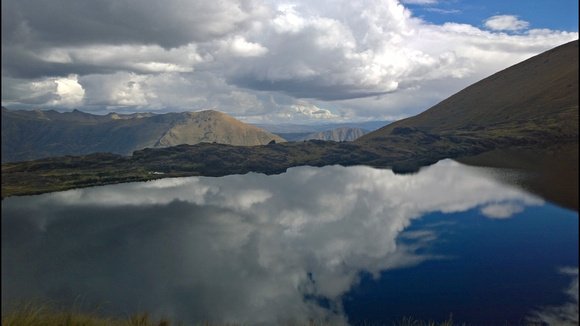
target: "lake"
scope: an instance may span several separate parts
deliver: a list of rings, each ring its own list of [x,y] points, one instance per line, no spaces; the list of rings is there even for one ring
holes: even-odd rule
[[[338,325],[388,325],[407,316],[423,320],[452,320],[477,325],[505,323],[519,324],[533,319],[553,324],[578,324],[578,212],[559,207],[514,186],[522,176],[514,170],[469,167],[447,159],[414,174],[397,175],[390,171],[361,166],[296,167],[281,175],[246,174],[215,178],[207,177],[176,178],[81,189],[35,196],[6,198],[2,204],[2,311],[19,300],[50,300],[66,307],[74,306],[121,316],[143,311],[189,324],[211,321],[270,325],[313,320]]]

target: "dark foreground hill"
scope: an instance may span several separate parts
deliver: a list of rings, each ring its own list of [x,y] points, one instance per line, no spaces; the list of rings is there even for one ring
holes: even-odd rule
[[[284,141],[282,138],[254,126],[243,123],[226,114],[214,110],[160,114],[143,113],[124,115],[113,113],[106,115],[95,115],[78,111],[62,113],[54,111],[35,111],[9,110],[2,107],[2,162],[36,159],[54,156],[88,154],[98,152],[106,152],[127,155],[136,150],[151,147],[163,147],[204,142],[212,142],[240,146],[264,145],[273,140],[279,142]]]
[[[533,191],[541,194],[567,192],[569,198],[577,198],[578,190],[578,41],[574,41],[541,54],[495,74],[467,88],[419,115],[394,123],[351,142],[310,141],[297,143],[277,143],[264,146],[242,147],[214,144],[183,145],[171,147],[136,151],[131,157],[109,154],[96,154],[80,157],[64,157],[2,165],[2,196],[29,194],[102,184],[152,179],[160,177],[198,175],[218,176],[252,171],[271,174],[284,172],[288,167],[303,165],[321,166],[331,164],[352,165],[363,164],[372,166],[393,168],[394,172],[414,172],[419,168],[445,158],[455,158],[471,164],[514,167],[562,179],[562,185],[552,190],[543,184],[547,179],[537,179],[529,184]],[[579,202],[561,201],[563,205],[577,209]]]

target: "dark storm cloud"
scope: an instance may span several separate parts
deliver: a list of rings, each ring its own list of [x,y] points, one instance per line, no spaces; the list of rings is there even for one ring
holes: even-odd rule
[[[227,1],[190,1],[182,0],[160,1],[146,0],[137,2],[128,0],[105,0],[101,1],[79,0],[59,0],[51,1],[29,0],[2,0],[2,43],[11,44],[31,41],[54,46],[63,45],[108,44],[157,44],[167,48],[176,47],[190,43],[207,41],[241,28],[251,19],[260,14],[261,7],[251,0]]]
[[[113,58],[107,62],[85,62],[91,60],[91,52],[79,52],[75,58],[74,51],[91,46],[104,47],[102,52],[115,53],[120,51],[113,46],[158,46],[166,51],[193,43],[210,41],[236,31],[243,30],[250,21],[255,21],[265,13],[264,8],[250,0],[237,0],[216,2],[175,0],[169,1],[142,1],[137,5],[130,0],[80,1],[64,0],[50,1],[28,0],[8,0],[2,2],[2,75],[23,78],[36,78],[46,76],[63,76],[72,73],[82,75],[93,73],[105,74],[126,70],[142,73],[150,72],[147,67],[130,67],[122,56],[115,65]],[[60,49],[63,57],[55,63],[53,58],[46,58],[53,49]],[[162,51],[153,49],[157,56],[150,48],[144,53],[151,56],[151,60],[156,59]],[[157,62],[163,63],[175,61],[162,56]],[[141,49],[133,49],[132,55],[138,56]],[[121,55],[129,56],[126,52],[121,49]]]
[[[325,81],[321,78],[314,78],[306,80],[293,79],[283,80],[263,80],[257,79],[252,76],[241,76],[229,81],[238,86],[250,89],[262,91],[275,91],[283,93],[293,97],[316,99],[329,101],[338,100],[342,100],[360,98],[382,95],[389,93],[388,91],[370,91],[367,89],[357,89],[357,85],[346,85],[342,84],[332,85],[325,85]]]
[[[48,77],[65,76],[71,74],[76,74],[83,75],[95,73],[106,74],[110,74],[122,69],[116,67],[82,64],[77,63],[73,64],[69,63],[52,62],[42,61],[39,57],[34,55],[33,51],[19,47],[7,47],[2,49],[2,75],[16,78],[31,79],[43,77]]]

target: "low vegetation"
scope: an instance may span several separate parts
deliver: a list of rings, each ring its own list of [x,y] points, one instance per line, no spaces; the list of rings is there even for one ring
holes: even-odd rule
[[[172,324],[166,319],[156,320],[149,317],[147,313],[138,314],[125,318],[115,318],[105,317],[95,312],[91,313],[77,311],[73,310],[69,311],[61,310],[55,308],[47,304],[28,303],[19,305],[16,309],[2,316],[2,325],[7,326],[168,326]]]
[[[22,304],[12,311],[2,316],[2,325],[7,326],[123,326],[163,326],[182,325],[182,323],[175,323],[168,319],[163,318],[159,319],[152,318],[146,313],[137,314],[123,318],[117,318],[107,317],[95,312],[90,313],[73,310],[71,311],[60,310],[46,304],[26,303],[28,304]],[[369,322],[358,323],[354,326],[467,326],[471,324],[467,323],[459,323],[454,321],[451,314],[445,321],[427,321],[418,319],[411,317],[405,317],[398,321],[388,324],[381,324]],[[307,323],[288,322],[285,326],[332,326],[326,322],[311,321]],[[205,321],[194,325],[195,326],[242,326],[245,324],[229,323],[214,323]],[[523,326],[539,326],[543,323],[529,321],[517,325]],[[513,325],[506,322],[502,325],[508,326]]]
[[[96,312],[89,313],[74,310],[70,311],[56,309],[52,305],[44,304],[28,303],[19,305],[16,309],[2,316],[2,325],[7,326],[114,326],[160,326],[181,325],[181,323],[174,323],[167,319],[156,319],[152,318],[146,313],[137,314],[124,318],[116,318],[106,317]],[[451,315],[447,320],[440,322],[419,320],[411,317],[407,317],[388,325],[399,326],[443,326],[466,325],[462,324],[454,323]],[[287,326],[331,326],[331,324],[324,322],[311,321],[307,323],[293,323],[289,322]],[[201,322],[196,326],[241,326],[244,324]],[[360,326],[380,326],[384,324],[369,323],[365,323]]]

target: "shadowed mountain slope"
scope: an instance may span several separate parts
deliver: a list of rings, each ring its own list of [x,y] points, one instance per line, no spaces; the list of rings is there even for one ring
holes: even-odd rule
[[[35,159],[53,156],[68,155],[79,155],[100,152],[107,152],[126,155],[136,150],[151,147],[164,147],[185,144],[196,144],[202,142],[213,142],[241,146],[267,145],[270,141],[283,142],[282,138],[254,126],[245,124],[224,113],[211,110],[206,111],[159,114],[143,113],[124,115],[113,113],[106,115],[94,115],[78,111],[61,113],[54,111],[35,111],[9,110],[2,107],[2,162]]]

